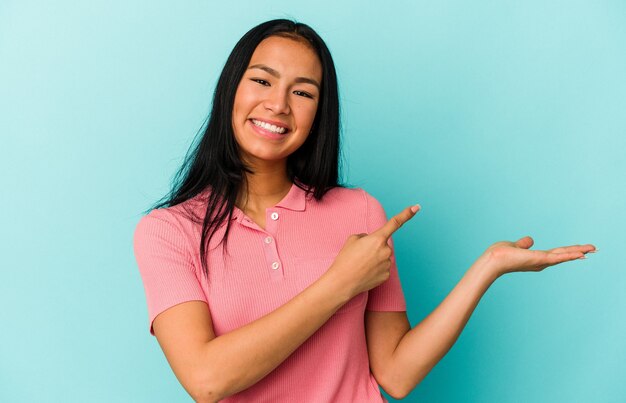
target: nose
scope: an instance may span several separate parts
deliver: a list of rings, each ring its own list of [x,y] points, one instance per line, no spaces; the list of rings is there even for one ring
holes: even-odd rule
[[[290,110],[288,95],[287,91],[276,87],[271,91],[269,92],[267,97],[264,102],[264,106],[267,110],[271,110],[275,114],[289,114]]]

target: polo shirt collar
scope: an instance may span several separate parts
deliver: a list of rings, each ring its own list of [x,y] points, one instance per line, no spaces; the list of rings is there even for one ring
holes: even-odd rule
[[[279,207],[295,211],[304,211],[306,206],[306,192],[294,183],[293,183],[289,191],[281,201],[277,203],[275,207]]]
[[[306,200],[312,195],[307,195],[306,191],[297,186],[295,183],[293,183],[288,193],[284,196],[282,200],[277,203],[273,208],[283,208],[288,209],[294,211],[304,211],[306,207]],[[244,216],[244,213],[239,208],[235,206],[231,220],[238,220],[239,223]]]

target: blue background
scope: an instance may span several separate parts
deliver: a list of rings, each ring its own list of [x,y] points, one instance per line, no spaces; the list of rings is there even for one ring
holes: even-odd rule
[[[344,129],[345,179],[350,185],[363,187],[380,200],[389,215],[419,201],[424,209],[393,238],[412,325],[416,324],[443,299],[483,250],[494,241],[532,235],[538,249],[592,241],[601,252],[539,273],[515,273],[499,279],[485,295],[456,345],[405,401],[440,402],[621,402],[626,400],[626,276],[622,255],[626,244],[626,1],[395,1],[384,4],[353,1],[211,3],[206,1],[162,2],[144,1],[3,1],[0,5],[0,176],[2,184],[0,314],[0,402],[157,402],[190,401],[169,367],[155,339],[149,335],[143,288],[132,251],[132,234],[142,211],[163,196],[191,141],[207,115],[215,82],[231,48],[248,29],[265,20],[286,16],[310,24],[326,40],[334,56],[339,74]]]

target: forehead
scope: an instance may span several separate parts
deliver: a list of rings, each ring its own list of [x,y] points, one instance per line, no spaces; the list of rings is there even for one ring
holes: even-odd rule
[[[320,81],[322,77],[322,68],[321,63],[317,55],[311,46],[300,40],[276,36],[270,36],[259,43],[250,60],[249,66],[257,64],[264,64],[276,70],[282,74],[298,76],[308,76],[316,79]]]

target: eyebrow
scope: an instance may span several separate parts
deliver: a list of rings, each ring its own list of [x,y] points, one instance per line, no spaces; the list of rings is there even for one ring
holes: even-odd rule
[[[260,69],[277,78],[280,78],[280,73],[276,70],[268,66],[261,64],[255,64],[247,68],[250,69]],[[316,80],[306,77],[296,77],[295,82],[298,83],[307,83],[316,86],[319,91],[320,89],[320,84]]]

